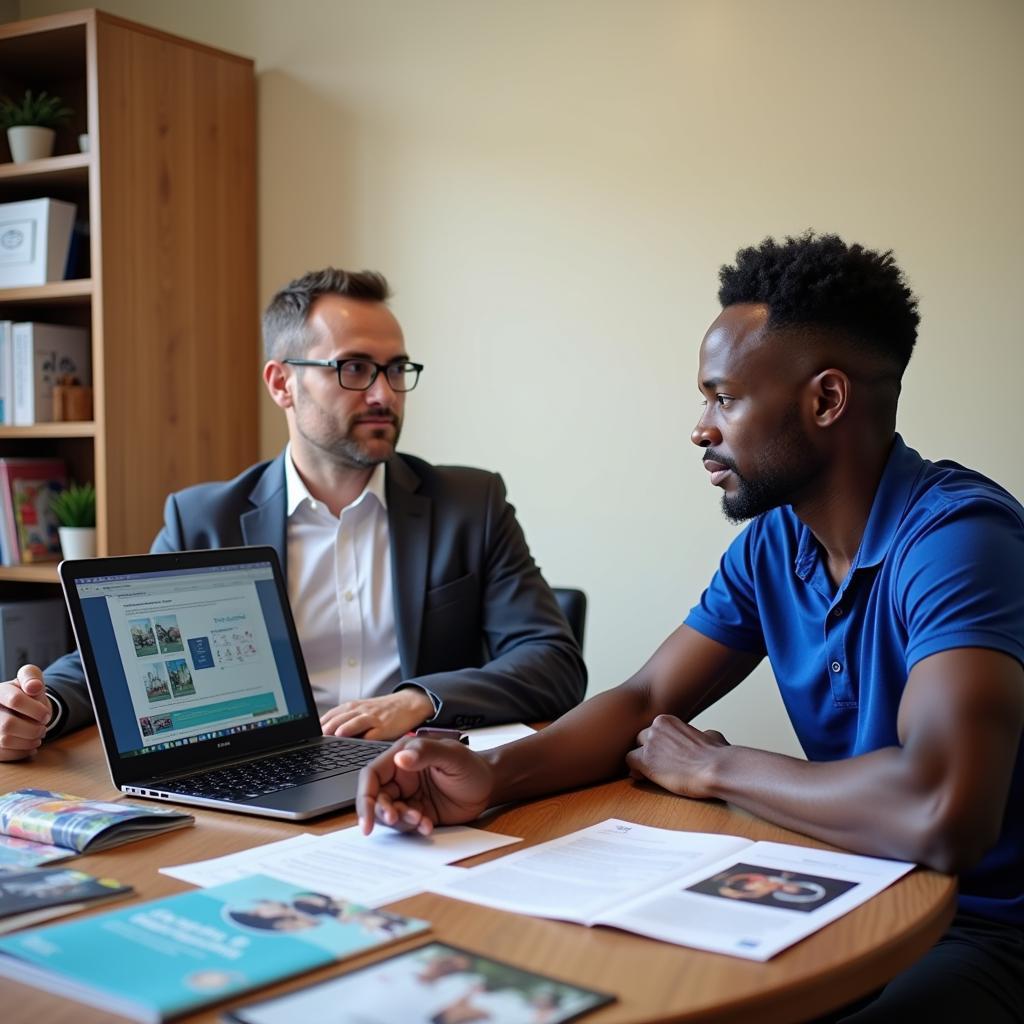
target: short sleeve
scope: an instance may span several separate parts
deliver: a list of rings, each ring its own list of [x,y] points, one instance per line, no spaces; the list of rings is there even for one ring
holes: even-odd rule
[[[1024,663],[1024,525],[1018,512],[1003,502],[981,499],[955,505],[918,531],[898,569],[899,611],[908,635],[906,658],[907,670],[927,656],[957,647],[983,647],[1003,651]]]
[[[685,624],[713,640],[733,649],[764,654],[766,647],[758,609],[754,583],[754,567],[758,535],[756,520],[747,526],[728,547],[712,580],[686,618]]]

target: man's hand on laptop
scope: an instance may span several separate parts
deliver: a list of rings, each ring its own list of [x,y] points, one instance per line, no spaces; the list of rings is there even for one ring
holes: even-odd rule
[[[434,715],[434,707],[429,697],[420,689],[411,686],[387,695],[344,702],[322,715],[320,721],[324,735],[365,738],[371,740],[394,740],[415,728]]]
[[[455,739],[440,740],[409,737],[399,741],[361,769],[356,806],[361,831],[368,836],[377,822],[400,831],[429,835],[437,825],[458,824],[474,820],[490,805],[494,781],[491,767],[486,760]]]
[[[17,679],[0,683],[0,761],[15,761],[31,756],[41,744],[52,713],[52,707],[47,697],[41,669],[33,665],[25,665],[19,670]]]

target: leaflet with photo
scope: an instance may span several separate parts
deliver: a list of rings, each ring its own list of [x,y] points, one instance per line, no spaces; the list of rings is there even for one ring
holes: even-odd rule
[[[763,961],[865,902],[914,868],[914,864],[779,843],[755,842],[739,837],[666,830],[610,818],[594,826],[462,872],[460,876],[430,887],[433,892],[499,909],[591,925],[608,925],[677,944]]]
[[[234,1024],[292,1024],[296,1021],[330,1021],[339,1024],[435,1024],[439,1021],[486,1021],[493,1024],[561,1024],[614,1001],[614,996],[577,986],[454,946],[433,942],[349,973],[273,999],[229,1011],[224,1018]]]
[[[264,876],[257,875],[219,887],[192,891],[74,921],[45,926],[0,939],[0,975],[141,1021],[162,1021],[270,983],[428,930],[428,922],[362,906]]]

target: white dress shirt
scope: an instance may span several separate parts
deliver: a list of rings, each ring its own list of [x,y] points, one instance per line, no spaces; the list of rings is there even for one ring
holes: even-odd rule
[[[287,517],[287,589],[317,706],[321,713],[344,701],[389,692],[402,679],[396,636],[384,464],[377,465],[361,495],[335,517],[325,504],[312,498],[292,462],[290,444],[285,453]]]

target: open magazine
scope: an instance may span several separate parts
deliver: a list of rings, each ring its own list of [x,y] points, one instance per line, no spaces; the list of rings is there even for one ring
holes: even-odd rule
[[[604,822],[465,871],[462,877],[432,887],[433,892],[503,910],[591,925],[608,925],[677,944],[763,961],[858,906],[914,868],[913,864],[769,842],[754,842],[740,837],[660,829],[610,818]]]
[[[63,793],[28,788],[0,795],[0,872],[16,870],[94,852],[137,839],[194,824],[193,815],[168,808],[151,808],[128,803],[95,801]]]

